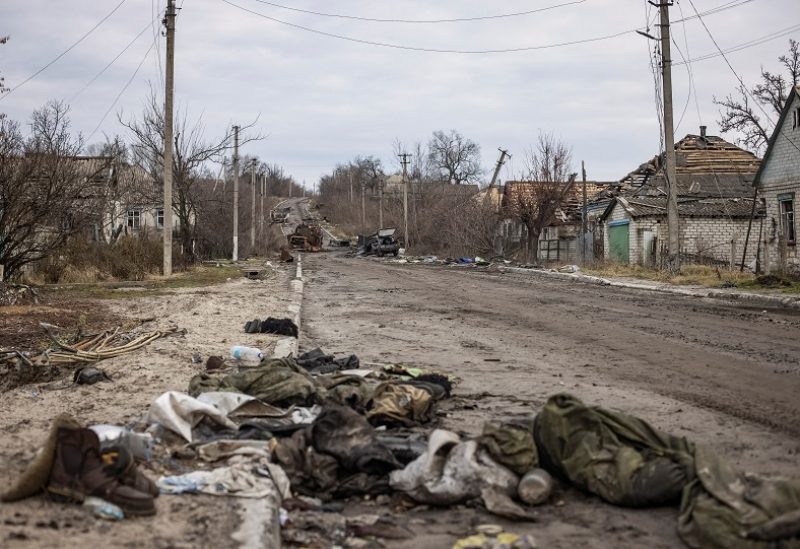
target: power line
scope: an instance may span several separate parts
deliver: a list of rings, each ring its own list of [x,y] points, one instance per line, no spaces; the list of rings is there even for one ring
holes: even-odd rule
[[[114,100],[89,136],[85,140],[88,141],[93,137],[105,120],[108,115],[114,108],[121,97],[131,84],[146,60],[150,53],[155,48],[156,41],[154,40],[144,55],[133,73],[126,83],[117,95]]]
[[[0,101],[11,95],[15,91],[39,75],[67,54],[89,36],[116,12],[127,0],[121,0],[114,8],[87,32],[65,50],[48,63],[31,75],[18,85],[11,89],[4,95],[0,97]]]
[[[374,18],[344,14],[340,14],[312,11],[283,5],[265,0],[254,0],[260,3],[274,7],[295,12],[324,17],[380,23],[424,24],[451,23],[503,19],[507,18],[530,15],[536,13],[573,5],[582,4],[588,0],[575,0],[542,8],[518,12],[471,17],[436,19],[408,19],[386,18]]]
[[[774,131],[778,131],[782,133],[789,143],[800,152],[800,147],[778,127],[767,112],[761,105],[759,101],[752,95],[742,79],[732,66],[725,53],[720,47],[707,25],[698,12],[692,0],[689,0],[689,2],[709,37],[719,52],[728,67],[741,85],[743,91],[752,99],[754,103],[762,112],[768,121],[775,127]]]
[[[533,46],[509,48],[474,50],[447,49],[410,46],[362,39],[328,32],[279,19],[253,10],[235,3],[229,0],[220,0],[225,3],[240,10],[285,26],[327,37],[361,44],[402,50],[435,53],[468,54],[486,54],[509,53],[549,49],[587,43],[602,41],[611,39],[635,32],[642,28],[633,28],[618,32],[590,38]],[[730,2],[702,13],[703,15],[717,13],[721,11],[749,3],[756,0],[743,0],[736,2]],[[701,16],[699,15],[687,17],[686,20]]]
[[[229,0],[220,0],[225,3],[240,10],[274,22],[300,30],[328,37],[361,44],[404,50],[435,53],[478,54],[505,53],[547,49],[578,44],[594,42],[610,39],[634,32],[635,28],[603,36],[545,45],[514,48],[479,50],[467,50],[445,49],[418,47],[367,40],[327,32],[282,20],[255,11],[234,3]]]
[[[66,101],[70,104],[87,89],[119,59],[147,30],[151,28],[153,21],[157,20],[162,15],[159,13],[154,20],[148,23],[124,48],[102,69],[91,79],[77,92]],[[156,41],[157,37],[154,37],[154,41]]]
[[[800,30],[800,24],[797,24],[751,40],[728,48],[723,51],[718,51],[702,55],[692,59],[685,59],[681,62],[675,63],[677,65],[689,64],[717,57],[729,53],[733,53],[759,45],[775,39],[790,35],[799,30]]]

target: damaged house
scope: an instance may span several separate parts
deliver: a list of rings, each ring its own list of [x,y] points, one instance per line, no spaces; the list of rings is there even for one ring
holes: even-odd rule
[[[759,225],[764,216],[763,203],[755,198],[752,185],[760,163],[756,156],[716,136],[707,136],[705,126],[701,126],[699,135],[688,135],[676,144],[677,199],[680,224],[681,253],[686,261],[726,265],[740,263],[749,227],[751,228],[745,261],[750,265],[756,258]],[[666,255],[667,231],[667,189],[663,154],[643,164],[597,199],[605,207],[599,219],[604,226],[604,254],[606,259],[624,263],[633,263],[658,267]]]
[[[762,257],[761,262],[764,271],[776,270],[795,273],[800,272],[800,255],[798,251],[797,201],[800,197],[800,87],[795,86],[790,93],[775,129],[769,141],[765,155],[754,182],[765,202],[766,214],[761,240]]]
[[[610,186],[610,182],[586,181],[577,181],[571,184],[533,181],[507,181],[503,187],[499,202],[499,208],[501,219],[499,229],[502,245],[502,252],[509,253],[524,246],[527,239],[528,228],[520,220],[519,208],[542,209],[541,228],[538,238],[538,261],[576,262],[581,259],[581,233],[584,183],[586,188],[587,202],[595,199],[599,194]],[[586,241],[586,259],[591,260],[596,252],[590,227]],[[543,204],[538,203],[551,199],[558,201],[550,216]],[[493,202],[498,201],[492,196]]]

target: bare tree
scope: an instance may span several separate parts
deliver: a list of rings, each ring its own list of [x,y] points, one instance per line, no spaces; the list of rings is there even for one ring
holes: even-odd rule
[[[193,190],[204,174],[203,169],[208,163],[222,161],[225,154],[233,148],[234,138],[233,128],[227,128],[222,137],[214,140],[207,140],[204,126],[200,120],[189,122],[186,111],[178,114],[175,126],[173,165],[173,210],[180,224],[179,233],[182,253],[189,258],[193,258],[192,243],[195,239],[197,207]],[[152,183],[146,194],[152,204],[158,204],[163,196],[163,168],[164,112],[155,93],[152,89],[140,119],[132,118],[126,121],[119,116],[120,123],[128,129],[133,139],[130,149],[132,162],[140,167],[150,175]],[[242,127],[243,132],[239,142],[243,144],[263,138],[259,135],[247,136],[246,131],[254,126],[254,122]]]
[[[540,133],[535,146],[530,148],[526,155],[524,172],[519,182],[507,183],[509,196],[509,214],[525,226],[527,261],[535,261],[538,257],[539,238],[543,230],[555,222],[557,212],[564,203],[574,184],[575,174],[571,172],[571,149],[552,135],[547,133]]]
[[[451,130],[448,134],[442,131],[435,131],[428,145],[428,155],[430,166],[438,175],[440,180],[446,181],[454,184],[477,183],[483,172],[480,162],[480,146],[473,141],[463,136],[455,130]]]
[[[779,116],[792,88],[800,82],[800,49],[797,41],[790,39],[789,54],[778,57],[784,73],[772,73],[761,67],[761,81],[748,91],[740,82],[735,92],[720,100],[714,97],[714,103],[721,107],[719,125],[722,133],[734,132],[740,135],[736,140],[737,144],[747,148],[760,155],[763,153],[772,131],[772,123],[767,119],[762,118],[759,106]]]
[[[34,112],[31,119],[31,135],[24,139],[18,123],[5,118],[0,120],[0,236],[0,264],[5,266],[4,278],[8,279],[17,276],[23,266],[47,257],[63,246],[67,239],[85,227],[96,218],[97,201],[101,198],[107,185],[110,164],[102,159],[82,159],[78,155],[82,147],[81,139],[70,134],[69,110],[63,103],[53,102]]]

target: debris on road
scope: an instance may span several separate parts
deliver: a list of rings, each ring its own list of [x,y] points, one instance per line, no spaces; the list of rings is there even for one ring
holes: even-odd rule
[[[396,228],[383,228],[372,234],[366,235],[359,235],[357,245],[357,255],[372,255],[379,256],[392,255],[396,257],[400,254],[400,244],[395,238]]]
[[[294,232],[287,237],[288,245],[294,249],[306,252],[317,252],[321,251],[323,243],[323,237],[321,228],[315,224],[313,219],[309,219],[308,222],[301,223],[295,228]]]
[[[326,354],[321,348],[317,348],[299,355],[296,360],[299,365],[305,368],[312,374],[326,374],[335,372],[341,370],[358,370],[360,365],[357,355],[351,355],[337,358],[333,355]]]
[[[256,319],[247,322],[244,327],[245,333],[267,333],[297,338],[299,333],[297,325],[291,319],[285,318],[277,318],[269,317],[264,320]]]
[[[73,375],[73,382],[79,385],[92,385],[99,382],[106,381],[113,381],[111,377],[104,371],[92,366],[84,366],[76,369]]]

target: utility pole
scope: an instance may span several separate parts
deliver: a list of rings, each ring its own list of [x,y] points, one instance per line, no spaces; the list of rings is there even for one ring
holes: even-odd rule
[[[174,83],[174,58],[176,13],[175,0],[168,0],[166,13],[164,21],[166,28],[166,56],[164,134],[164,197],[163,216],[164,220],[163,229],[163,276],[172,276],[172,220],[173,216],[172,201],[173,169],[173,105]]]
[[[251,249],[250,254],[255,254],[256,230],[256,175],[255,173],[257,164],[256,159],[252,159],[251,164],[251,179],[252,193],[251,216],[251,226],[250,231]]]
[[[587,223],[587,178],[584,160],[581,162],[582,178],[582,217],[581,215],[582,225],[581,240],[582,246],[581,254],[583,265],[586,261],[586,245]]]
[[[383,229],[383,190],[384,182],[382,178],[378,182],[378,189],[379,211],[379,225],[378,229]]]
[[[362,180],[361,185],[361,215],[362,227],[366,230],[366,206],[365,197],[366,185]]]
[[[404,220],[404,246],[408,252],[409,246],[408,210],[408,189],[407,166],[409,162],[409,157],[412,156],[408,153],[402,153],[399,155],[403,168],[403,198]]]
[[[292,198],[292,183],[293,182],[289,181],[287,183],[289,189],[288,190],[288,197],[291,198]],[[303,196],[305,196],[305,183],[304,181],[303,190]]]
[[[263,241],[264,235],[264,201],[266,190],[266,173],[262,177],[260,192],[260,211],[259,232],[259,236]]]
[[[672,90],[669,8],[672,2],[663,1],[658,4],[651,2],[653,6],[658,6],[660,10],[660,35],[661,43],[664,123],[667,193],[668,256],[667,261],[667,269],[676,275],[680,269],[680,234],[677,198],[677,187],[676,164],[674,141]]]
[[[349,189],[350,193],[349,194],[351,204],[353,201],[353,183],[352,172],[348,170],[349,185]]]
[[[234,262],[238,261],[238,215],[239,193],[239,126],[233,126],[234,136],[233,174],[234,183],[233,200],[233,250],[232,259]]]
[[[497,149],[501,152],[500,157],[497,162],[496,167],[491,180],[489,187],[490,189],[494,187],[500,171],[504,162],[506,157],[512,156],[508,154],[508,151],[501,148]]]

